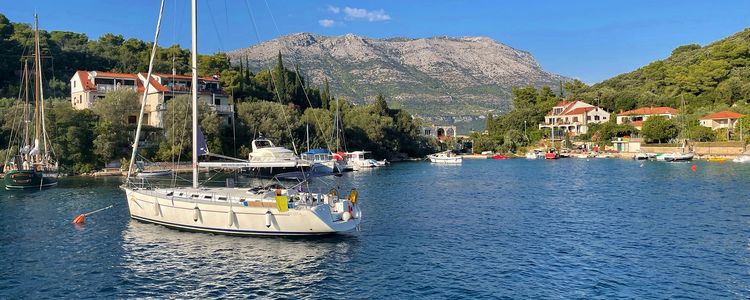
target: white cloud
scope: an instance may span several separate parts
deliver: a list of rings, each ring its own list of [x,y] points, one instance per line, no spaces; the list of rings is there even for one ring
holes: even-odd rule
[[[343,10],[346,16],[345,18],[349,20],[361,19],[365,19],[370,22],[387,21],[391,19],[391,18],[383,9],[370,11],[366,9],[358,8],[345,7]]]
[[[325,28],[332,27],[334,24],[335,26],[335,21],[330,19],[323,19],[318,21],[318,23],[323,27],[327,27]]]
[[[331,6],[329,5],[327,8],[328,11],[334,14],[338,14],[340,12],[340,8],[339,7]]]

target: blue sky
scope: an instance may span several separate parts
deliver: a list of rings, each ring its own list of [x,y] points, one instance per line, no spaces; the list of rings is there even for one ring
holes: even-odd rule
[[[327,35],[342,35],[348,33],[374,37],[487,36],[513,47],[530,52],[546,70],[592,83],[635,69],[652,61],[667,57],[674,47],[691,43],[705,44],[750,27],[750,0],[704,1],[576,1],[356,1],[204,0],[199,3],[200,51],[206,53],[245,47],[259,42],[247,6],[254,16],[260,40],[267,40],[282,35],[303,31]],[[1,0],[0,11],[14,22],[32,22],[34,12],[39,13],[41,26],[45,29],[84,32],[92,39],[109,32],[147,40],[152,40],[159,2],[155,0],[107,1],[82,0],[78,1]],[[160,45],[178,43],[189,46],[189,1],[168,0]]]

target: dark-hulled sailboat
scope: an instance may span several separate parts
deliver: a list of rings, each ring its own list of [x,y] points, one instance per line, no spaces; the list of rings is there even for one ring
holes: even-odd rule
[[[47,188],[57,185],[57,164],[51,155],[51,147],[45,126],[41,60],[39,39],[38,19],[35,15],[35,34],[33,71],[29,70],[28,61],[24,62],[24,67],[21,85],[23,91],[18,95],[24,95],[25,100],[22,109],[21,122],[17,122],[17,127],[13,129],[16,134],[12,134],[4,165],[4,181],[6,190],[26,190]],[[34,78],[34,103],[33,108],[30,102],[29,79],[31,74]]]

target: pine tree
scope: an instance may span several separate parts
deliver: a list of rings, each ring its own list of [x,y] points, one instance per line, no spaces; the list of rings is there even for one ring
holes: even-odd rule
[[[327,109],[329,108],[330,98],[330,89],[328,80],[326,77],[324,88],[321,94],[321,105],[323,109]]]

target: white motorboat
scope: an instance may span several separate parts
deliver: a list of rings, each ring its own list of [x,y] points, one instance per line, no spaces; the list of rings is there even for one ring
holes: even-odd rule
[[[736,157],[732,160],[733,162],[742,163],[749,163],[750,161],[750,155],[746,154],[744,154]]]
[[[543,159],[545,158],[544,151],[540,149],[535,149],[530,151],[529,151],[525,154],[525,158],[528,159]]]
[[[141,161],[137,161],[136,164],[137,168],[137,172],[136,177],[157,177],[168,176],[172,174],[172,171],[167,169],[151,170],[146,170],[146,169],[143,162]]]
[[[253,140],[251,144],[252,148],[252,151],[249,155],[249,161],[253,162],[294,162],[295,167],[298,159],[292,150],[281,147],[275,146],[274,143],[267,139],[261,134],[258,138]]]
[[[357,190],[353,189],[347,198],[339,198],[337,190],[333,189],[324,194],[304,191],[306,181],[288,188],[277,185],[251,189],[200,186],[198,179],[198,143],[197,66],[197,0],[192,0],[192,116],[192,187],[157,188],[132,181],[130,175],[137,152],[147,94],[143,93],[140,113],[133,146],[127,180],[123,187],[126,193],[128,207],[131,218],[145,222],[163,225],[168,227],[192,231],[238,235],[315,235],[335,233],[353,230],[360,224],[362,213],[359,207]],[[151,77],[163,10],[162,1],[149,67],[147,79]],[[268,151],[277,158],[286,157],[286,152],[278,150]],[[258,143],[254,143],[253,152],[266,148],[273,148],[272,144],[262,146]],[[266,162],[251,162],[240,162],[249,166],[266,164]],[[145,80],[143,83],[147,91],[150,84],[149,80]]]
[[[692,160],[694,156],[693,152],[684,153],[680,153],[674,152],[676,153],[669,153],[662,155],[662,159],[665,161],[671,162],[688,161]]]
[[[449,151],[445,151],[447,152],[442,152],[429,155],[428,157],[432,163],[445,164],[461,164],[462,162],[462,157],[454,154]]]
[[[321,173],[332,173],[337,172],[339,173],[343,171],[340,165],[339,160],[334,159],[333,155],[328,150],[324,149],[312,149],[301,154],[301,159],[307,161],[311,164],[310,168],[312,172]]]
[[[170,170],[151,170],[149,171],[141,171],[137,172],[136,177],[157,177],[168,176],[172,175],[172,171]]]
[[[346,152],[346,159],[347,163],[354,171],[358,170],[378,167],[380,166],[376,160],[371,157],[371,152],[367,151],[355,151],[351,152]]]

